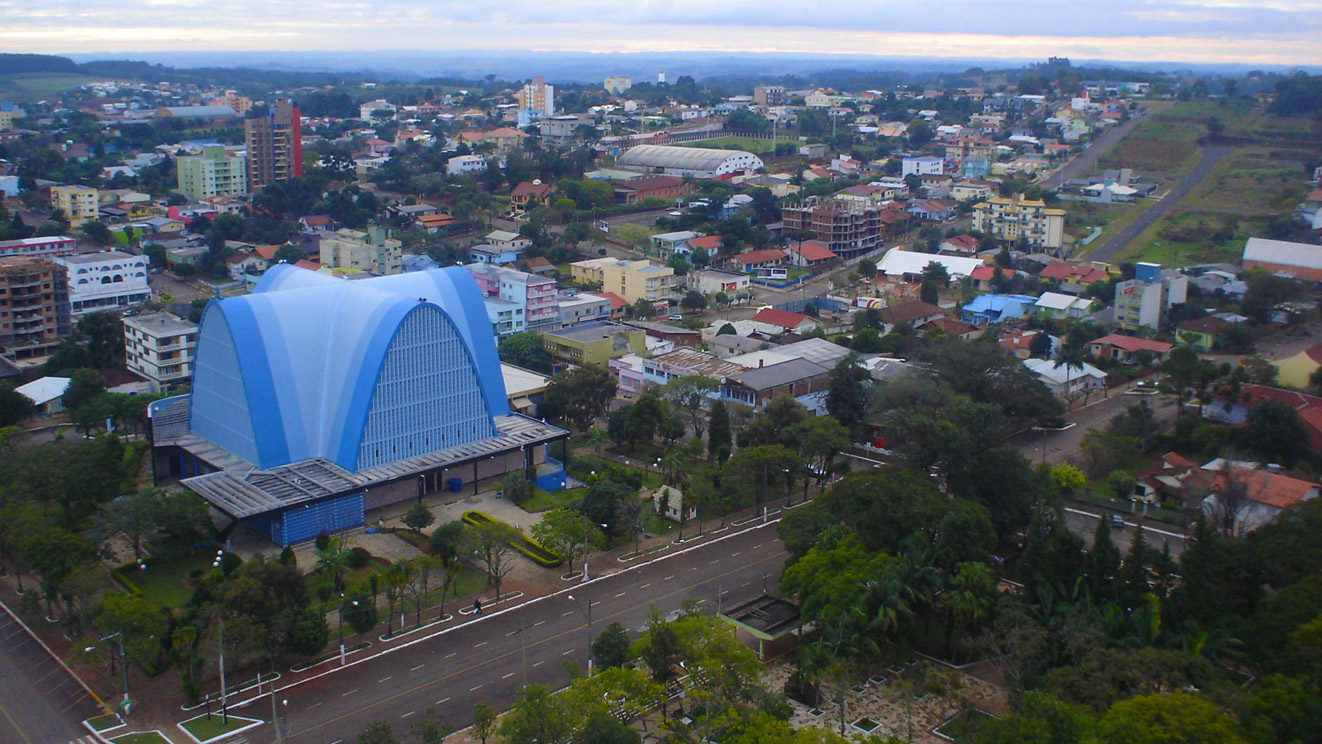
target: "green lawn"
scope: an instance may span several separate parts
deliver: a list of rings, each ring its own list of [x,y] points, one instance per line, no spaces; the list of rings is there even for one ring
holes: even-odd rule
[[[1297,161],[1298,153],[1287,152],[1264,147],[1246,147],[1223,159],[1202,183],[1182,203],[1187,206],[1210,211],[1225,211],[1237,214],[1271,214],[1290,211],[1303,199],[1305,188]]]
[[[586,492],[586,488],[568,489],[557,491],[548,491],[535,487],[533,496],[518,506],[530,513],[535,513],[547,511],[560,507],[573,505],[579,501]]]
[[[157,732],[153,731],[146,732],[137,732],[128,734],[111,739],[114,744],[171,744],[169,739]]]
[[[1091,231],[1091,227],[1102,227],[1102,233],[1082,250],[1081,257],[1105,243],[1108,239],[1131,223],[1156,202],[1141,200],[1130,204],[1108,205],[1083,202],[1062,202],[1068,214],[1067,220],[1075,224],[1074,231],[1078,237],[1086,237]]]
[[[736,146],[740,149],[759,155],[771,152],[774,148],[774,143],[770,140],[731,136],[680,144],[679,146],[721,149],[728,149],[732,146]]]
[[[32,102],[53,96],[61,92],[71,90],[82,85],[104,79],[97,77],[75,74],[41,73],[17,73],[19,74],[0,75],[0,97],[23,102]]]
[[[205,715],[179,724],[200,741],[206,741],[254,723],[258,722],[257,719],[239,717],[232,714],[228,715],[229,723],[228,727],[222,724],[222,717],[218,714],[213,713],[209,720]]]
[[[98,731],[101,731],[121,725],[122,721],[115,715],[106,714],[88,720],[89,724]]]
[[[1137,260],[1150,261],[1169,266],[1211,262],[1235,262],[1241,256],[1245,239],[1261,227],[1259,219],[1241,219],[1236,216],[1204,212],[1177,210],[1164,216],[1145,230],[1116,255],[1115,261]],[[1214,236],[1222,227],[1228,219],[1236,226],[1221,239]]]
[[[144,570],[139,570],[133,563],[118,570],[123,577],[141,590],[144,599],[163,607],[170,608],[181,607],[191,599],[193,592],[189,575],[194,570],[210,571],[214,554],[209,551],[195,551],[188,554],[151,564]]]

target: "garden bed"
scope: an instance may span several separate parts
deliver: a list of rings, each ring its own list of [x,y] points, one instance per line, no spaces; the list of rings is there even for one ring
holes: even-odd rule
[[[222,722],[224,718],[219,714],[213,714],[209,717],[205,715],[182,722],[178,724],[179,728],[189,735],[196,741],[203,743],[239,732],[261,724],[261,720],[237,716],[231,713],[228,717],[228,725]]]
[[[516,529],[517,537],[511,544],[511,548],[543,567],[552,568],[559,566],[564,562],[564,558],[558,554],[546,548]],[[484,524],[506,524],[482,512],[471,510],[464,512],[462,520],[472,526],[480,526]]]
[[[944,739],[952,741],[958,741],[974,735],[989,721],[996,717],[980,710],[972,708],[961,712],[952,717],[933,730],[934,734]]]

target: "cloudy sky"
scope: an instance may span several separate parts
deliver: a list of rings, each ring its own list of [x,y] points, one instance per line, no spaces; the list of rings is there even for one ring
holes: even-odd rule
[[[802,52],[938,57],[1044,57],[1050,55],[1137,61],[1236,62],[1251,64],[1322,64],[1322,0],[1109,0],[1103,3],[1060,0],[941,0],[836,0],[828,3],[788,0],[380,0],[370,2],[286,0],[114,0],[0,0],[0,51],[57,53],[145,51],[298,50],[499,50],[617,52],[715,51]]]

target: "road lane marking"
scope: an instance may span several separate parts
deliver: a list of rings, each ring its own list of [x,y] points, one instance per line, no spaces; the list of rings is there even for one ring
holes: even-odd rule
[[[534,623],[532,627],[537,627],[541,625],[545,624],[546,621],[542,620],[544,621],[539,621],[535,623]]]
[[[450,652],[452,653],[446,655],[444,658],[447,659],[452,658],[457,655],[457,652]]]
[[[476,686],[469,688],[469,692],[473,692],[479,689],[484,685],[480,684],[476,685]]]
[[[570,610],[561,614],[562,618],[573,614],[574,610]]]
[[[564,656],[568,655],[574,652],[574,649],[570,649],[565,651],[560,655]]]
[[[411,711],[407,713],[402,715],[401,718],[402,719],[408,718],[416,713],[416,711]]]
[[[760,543],[756,545],[750,550],[757,550],[761,548],[764,544],[765,543]]]
[[[544,663],[544,659],[543,661],[539,661],[532,664],[533,669],[534,668]]]
[[[479,648],[488,644],[488,641],[483,641],[476,644],[475,644],[474,648]]]
[[[650,587],[652,583],[647,583],[640,586],[640,589],[644,589]]]
[[[502,676],[502,679],[509,679],[509,678],[514,676],[515,672],[511,672]]]
[[[355,689],[348,692],[342,694],[342,697],[346,697],[358,691],[359,690]]]
[[[619,598],[624,596],[628,593],[626,592],[621,592],[615,595],[614,594],[614,598]]]
[[[719,557],[718,559],[714,559],[710,561],[709,560],[709,565],[713,565],[718,563],[720,561]],[[697,569],[690,569],[692,571]]]
[[[309,705],[309,709],[317,707],[323,704],[321,703],[323,702],[319,702],[310,706]]]
[[[449,683],[462,675],[474,672],[496,662],[515,658],[521,651],[517,649],[493,656],[484,657],[468,666],[456,668],[452,672],[429,679],[375,701],[369,702],[319,723],[313,724],[308,730],[333,726],[339,723],[362,715],[369,710],[383,704],[398,700],[431,686]],[[710,580],[717,580],[745,570],[755,565],[766,564],[783,560],[782,556],[769,556],[764,558],[754,558],[748,563],[706,578]],[[580,631],[572,628],[555,634],[531,645],[539,646],[562,639]],[[653,598],[657,603],[688,592],[690,587],[681,587]],[[604,621],[622,617],[636,608],[625,608],[614,612],[605,613]],[[478,685],[468,691],[474,692],[483,686]],[[572,649],[561,654],[565,656],[574,653]],[[359,692],[355,689],[344,696]],[[344,744],[342,740],[331,744]],[[439,640],[435,637],[423,640]]]
[[[411,668],[410,671],[416,671],[422,668],[426,665],[424,664],[420,664],[416,666]]]
[[[447,702],[452,699],[449,697],[447,697],[440,700],[436,701],[435,705],[441,705]]]
[[[694,572],[698,570],[697,567],[693,567],[687,570],[690,572]],[[713,563],[715,562],[714,560]]]
[[[505,637],[509,637],[520,631],[516,629],[506,634],[505,633]]]
[[[742,551],[736,551],[731,554],[731,557],[736,557],[740,555]]]
[[[743,587],[749,586],[751,582],[746,582],[741,585],[741,589]]]
[[[382,683],[391,679],[393,675],[392,676],[388,676],[378,681],[378,684]]]
[[[674,579],[674,574],[667,576],[662,580],[664,581],[668,581]]]

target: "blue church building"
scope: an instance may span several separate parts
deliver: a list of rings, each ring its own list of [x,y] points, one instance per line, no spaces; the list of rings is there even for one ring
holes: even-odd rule
[[[563,481],[562,467],[548,455],[548,444],[568,438],[568,432],[509,410],[492,330],[479,289],[467,269],[453,267],[359,280],[346,280],[280,263],[265,274],[250,295],[214,300],[205,309],[199,328],[191,392],[159,401],[149,408],[157,482],[177,479],[236,524],[246,523],[282,546],[306,540],[322,532],[363,525],[366,511],[443,490],[456,491],[519,469],[540,480]]]

